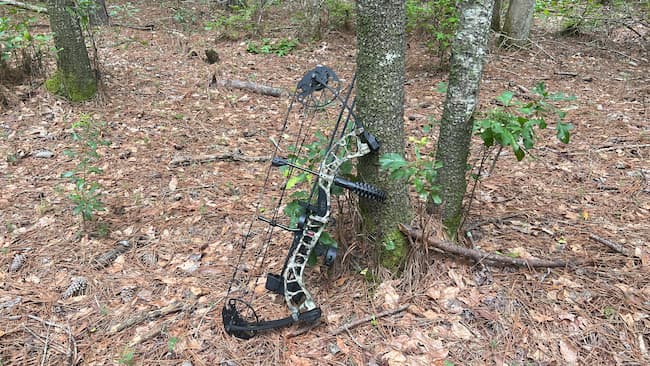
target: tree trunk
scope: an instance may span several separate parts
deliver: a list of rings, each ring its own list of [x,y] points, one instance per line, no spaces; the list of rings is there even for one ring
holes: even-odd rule
[[[49,91],[63,96],[72,101],[82,101],[90,99],[95,95],[97,88],[97,82],[96,77],[91,67],[81,28],[74,9],[74,0],[48,0],[47,5],[51,28],[54,34],[54,42],[57,52],[57,71],[46,83],[46,87]]]
[[[109,17],[107,11],[106,5],[105,4],[105,0],[94,0],[89,11],[89,21],[91,26],[100,26],[108,24]]]
[[[380,152],[361,158],[357,170],[362,180],[384,189],[389,197],[382,203],[361,199],[360,204],[367,231],[376,238],[383,267],[395,270],[402,264],[408,249],[408,243],[399,230],[397,224],[411,221],[412,211],[406,185],[392,179],[384,172],[379,172],[378,156],[392,151],[404,155],[404,127],[403,114],[405,63],[405,15],[404,2],[396,0],[358,0],[357,5],[357,116],[366,127],[381,143]]]
[[[511,0],[509,5],[504,24],[503,31],[504,35],[501,40],[501,47],[508,46],[524,47],[528,46],[530,42],[529,39],[535,4],[535,0]]]
[[[442,199],[442,220],[448,234],[454,241],[462,219],[463,207],[463,199],[466,192],[467,182],[466,178],[468,156],[474,121],[474,113],[477,107],[479,87],[485,57],[487,52],[488,36],[493,5],[494,0],[460,0],[460,19],[459,26],[452,44],[452,53],[448,89],[444,106],[436,155],[436,161],[443,163],[438,175],[438,183],[441,188],[440,195]]]
[[[501,32],[501,14],[503,2],[506,0],[495,0],[492,14],[491,25],[491,29],[496,32]]]
[[[310,40],[320,40],[322,34],[321,33],[320,15],[322,6],[324,0],[309,0],[304,2],[305,6],[304,10],[305,16],[305,20],[303,37]]]

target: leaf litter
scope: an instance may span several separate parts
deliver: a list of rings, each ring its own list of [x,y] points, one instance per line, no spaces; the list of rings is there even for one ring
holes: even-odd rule
[[[238,150],[244,156],[267,157],[288,101],[232,89],[207,87],[211,75],[261,82],[291,91],[303,71],[319,63],[335,66],[341,75],[349,76],[354,68],[353,35],[328,33],[323,44],[307,45],[287,57],[248,54],[241,42],[217,41],[220,63],[209,66],[185,51],[214,41],[209,33],[177,31],[166,9],[139,4],[151,19],[160,19],[153,33],[118,27],[99,31],[97,38],[106,88],[103,100],[72,106],[38,88],[16,105],[2,111],[2,125],[8,132],[0,142],[3,189],[0,193],[1,238],[0,270],[0,360],[7,364],[69,364],[112,365],[132,354],[136,364],[233,365],[280,364],[434,365],[547,364],[640,365],[649,363],[650,323],[650,227],[650,167],[647,60],[635,66],[619,53],[609,52],[579,38],[563,38],[536,32],[537,47],[527,51],[493,51],[486,66],[480,102],[487,107],[503,89],[544,80],[550,89],[578,95],[568,119],[574,126],[571,145],[558,144],[546,130],[532,158],[519,163],[505,152],[493,174],[482,181],[468,221],[488,223],[477,225],[474,244],[485,250],[529,258],[589,258],[594,263],[571,270],[518,269],[486,266],[452,258],[430,250],[418,260],[419,277],[391,280],[379,273],[368,276],[373,250],[352,238],[353,227],[333,228],[351,253],[331,271],[310,270],[308,283],[324,312],[321,324],[302,333],[293,328],[265,334],[244,343],[224,334],[219,314],[242,226],[250,219],[266,162],[216,160],[170,166],[179,156],[213,156]],[[78,226],[65,197],[66,185],[58,176],[75,165],[61,153],[70,147],[69,124],[84,112],[107,123],[106,137],[114,143],[102,153],[107,210],[97,215],[109,227],[107,236],[78,239]],[[409,49],[405,106],[407,136],[422,137],[423,116],[440,117],[444,95],[432,91],[432,87],[447,77],[430,66],[437,62],[415,41]],[[620,244],[633,256],[620,254],[589,238],[591,234]],[[261,300],[283,312],[282,300],[267,294]],[[369,316],[370,320],[332,336],[333,331]],[[635,50],[610,41],[607,47],[628,54]],[[120,240],[137,240],[137,247],[115,249]],[[380,318],[371,315],[406,305],[406,309]],[[585,77],[573,78],[555,72],[566,69]],[[274,250],[280,262],[286,246]],[[8,155],[19,157],[14,163],[4,160]]]

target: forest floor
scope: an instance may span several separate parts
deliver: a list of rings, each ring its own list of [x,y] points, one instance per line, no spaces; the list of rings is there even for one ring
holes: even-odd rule
[[[369,244],[355,240],[354,215],[342,205],[332,232],[340,244],[339,262],[331,270],[318,266],[309,269],[308,287],[323,311],[322,323],[310,329],[286,328],[243,341],[225,334],[220,315],[245,225],[250,222],[269,161],[243,161],[239,158],[268,156],[289,104],[289,98],[266,96],[244,90],[210,86],[211,78],[250,81],[291,91],[304,72],[321,63],[334,69],[345,80],[350,80],[355,66],[354,34],[331,31],[319,43],[303,44],[286,56],[248,53],[245,41],[216,40],[214,31],[204,31],[198,9],[192,21],[175,18],[172,7],[133,2],[141,10],[122,22],[154,25],[154,31],[107,26],[96,34],[103,84],[100,96],[94,101],[74,105],[46,92],[42,79],[11,87],[13,103],[0,113],[0,365],[62,364],[213,365],[293,364],[301,365],[650,365],[650,149],[648,44],[624,27],[605,35],[560,36],[537,25],[531,50],[492,50],[487,59],[481,90],[481,110],[489,109],[503,90],[513,90],[523,97],[540,80],[551,90],[572,93],[578,99],[563,104],[574,127],[569,145],[556,141],[552,127],[543,131],[531,156],[518,163],[511,152],[502,152],[492,173],[480,180],[466,224],[473,226],[473,244],[483,250],[516,256],[568,260],[577,265],[567,268],[515,268],[483,265],[450,256],[419,244],[401,279],[369,271],[375,261]],[[91,236],[83,232],[68,196],[74,186],[60,175],[75,168],[78,160],[63,153],[75,147],[70,126],[84,114],[106,123],[103,135],[112,144],[98,148],[103,174],[91,178],[102,184],[106,211],[97,213]],[[419,42],[411,41],[408,51],[405,114],[406,136],[424,137],[423,127],[441,116],[444,95],[434,90],[447,76]],[[286,307],[274,295],[263,294],[254,305],[272,316],[286,316]],[[276,267],[289,243],[275,243],[268,257]],[[206,49],[215,49],[221,61],[211,65],[202,60]],[[217,159],[176,166],[175,160],[209,156]],[[83,276],[86,286],[71,297],[63,294]],[[618,243],[624,250],[615,252],[597,238]],[[365,322],[346,330],[340,327],[366,317]],[[472,164],[482,152],[476,139]],[[115,252],[124,239],[130,247]],[[428,146],[435,146],[435,130]],[[417,223],[430,221],[420,214]]]

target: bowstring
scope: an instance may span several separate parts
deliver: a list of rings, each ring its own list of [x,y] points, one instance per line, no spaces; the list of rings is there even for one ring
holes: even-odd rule
[[[328,154],[334,142],[334,139],[340,127],[343,118],[343,114],[346,109],[350,109],[348,102],[355,84],[356,76],[356,71],[353,75],[353,77],[348,89],[345,99],[342,99],[340,95],[340,91],[338,91],[328,85],[325,85],[325,88],[330,90],[335,97],[335,100],[338,100],[342,105],[335,126],[331,135],[326,149],[324,159],[328,159]],[[315,192],[318,191],[318,179],[314,182],[312,190],[309,197],[308,202],[313,202]],[[340,139],[344,136],[346,128],[345,127],[342,129]],[[349,113],[346,119],[346,126],[350,117]],[[319,174],[320,172],[320,166],[319,168]]]
[[[248,241],[251,236],[254,223],[256,222],[261,210],[261,199],[266,190],[270,177],[271,172],[273,168],[271,164],[268,164],[266,171],[263,188],[258,195],[258,198],[255,204],[255,215],[249,223],[248,228],[240,245],[240,251],[229,285],[226,297],[232,292],[232,287],[236,280],[236,277],[239,272],[245,250],[248,244]],[[295,97],[295,92],[294,95],[291,99],[289,106],[287,110],[278,142],[274,144],[275,146],[273,152],[272,158],[276,156],[279,149],[280,143],[288,124],[290,114],[293,108]]]
[[[261,198],[267,189],[273,165],[269,163],[265,176],[263,188],[256,203],[256,210],[255,215],[249,224],[248,229],[242,243],[236,266],[230,281],[226,297],[228,297],[232,291],[232,287],[236,280],[236,276],[240,269],[244,253],[248,243],[248,239],[252,236],[252,229],[254,224],[258,219],[262,207]],[[262,258],[257,260],[258,264],[251,270],[249,275],[245,277],[244,283],[249,283],[251,276],[255,276],[255,280],[252,289],[248,303],[252,303],[255,299],[255,290],[260,281],[259,269],[264,265],[273,234],[274,229],[274,225],[268,225],[266,232],[266,239],[261,247],[256,253],[255,258]],[[304,146],[307,136],[303,131],[310,128],[315,116],[315,108],[311,108],[304,106],[302,113],[302,118],[298,118],[301,122],[294,146],[298,146],[295,156],[299,156]],[[297,98],[297,92],[295,92],[292,98],[286,114],[281,132],[277,142],[275,143],[272,158],[278,156],[278,152],[289,122],[289,118],[293,109],[293,105]],[[272,221],[277,222],[280,212],[281,205],[287,190],[282,188],[281,194],[273,211]],[[287,173],[287,179],[290,179],[294,172],[295,168],[290,166]],[[338,98],[338,92],[332,89],[331,92]],[[324,93],[320,93],[321,102],[324,98]],[[311,118],[308,117],[311,111]],[[299,140],[302,135],[302,141]]]

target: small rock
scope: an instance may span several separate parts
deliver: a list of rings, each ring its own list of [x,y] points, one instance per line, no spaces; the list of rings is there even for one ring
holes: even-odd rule
[[[37,150],[32,153],[32,156],[36,158],[51,158],[55,155],[54,154],[53,152],[46,149],[41,149],[43,150]]]
[[[328,346],[329,352],[333,355],[335,355],[341,352],[341,349],[334,343],[329,343]]]

